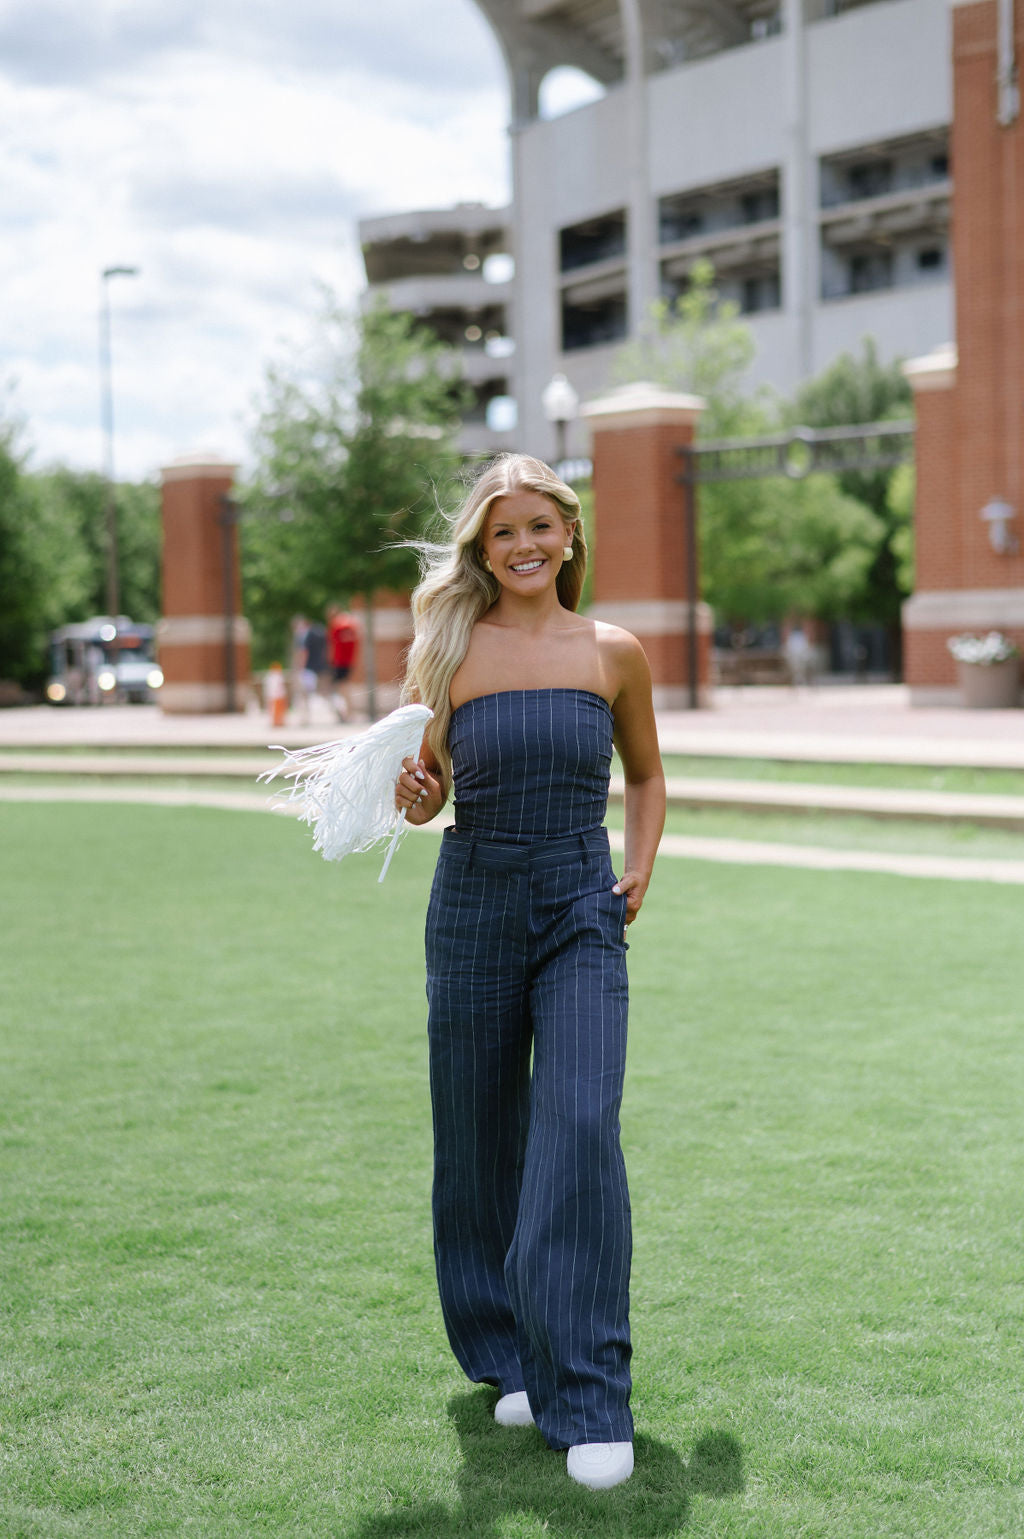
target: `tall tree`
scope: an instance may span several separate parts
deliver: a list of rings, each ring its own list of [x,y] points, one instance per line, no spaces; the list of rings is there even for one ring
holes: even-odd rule
[[[910,590],[912,564],[908,561],[911,509],[905,497],[891,495],[895,472],[890,469],[870,472],[852,471],[839,475],[840,490],[869,507],[879,523],[879,537],[875,553],[857,592],[851,594],[850,611],[854,618],[881,623],[888,632],[894,673],[902,672],[901,607]],[[874,422],[912,416],[912,392],[898,362],[882,365],[873,338],[865,338],[860,355],[843,354],[817,378],[808,382],[797,395],[793,415],[803,424],[815,428]]]
[[[271,628],[283,639],[288,613],[321,608],[333,596],[359,594],[364,600],[367,625],[367,676],[371,714],[375,714],[375,664],[373,644],[373,604],[376,591],[412,586],[416,575],[416,556],[400,542],[420,536],[435,510],[434,487],[447,482],[458,464],[453,442],[463,397],[453,354],[407,314],[393,314],[382,303],[352,319],[328,301],[321,323],[323,346],[319,364],[305,373],[277,367],[268,372],[265,402],[256,431],[257,469],[242,499],[250,517],[243,527],[243,556],[249,607],[257,622],[257,645]]]
[[[105,483],[100,475],[63,468],[31,472],[19,447],[20,428],[10,420],[0,424],[0,676],[31,684],[38,683],[45,673],[48,633],[59,626],[103,612],[105,593]],[[119,483],[116,492],[122,536],[121,571],[125,611],[135,620],[154,621],[159,613],[161,535],[158,488],[152,484]]]
[[[44,575],[31,546],[31,503],[18,444],[19,428],[11,421],[0,421],[0,678],[21,683],[30,681],[43,667],[38,614],[44,587]]]
[[[35,542],[48,572],[48,622],[55,626],[106,612],[106,484],[102,475],[59,467],[34,474],[29,478],[35,507]],[[122,612],[138,622],[154,622],[159,615],[162,537],[159,488],[152,482],[119,484],[115,487],[119,532],[119,559]]]
[[[775,621],[794,611],[828,620],[844,616],[862,592],[885,529],[880,517],[829,476],[817,475],[805,481],[754,480],[704,484],[699,491],[701,589],[721,622]],[[692,267],[688,289],[673,305],[663,300],[654,305],[639,339],[622,350],[613,375],[619,382],[641,378],[702,396],[707,404],[699,425],[700,440],[765,435],[780,431],[791,415],[784,402],[767,390],[751,391],[747,378],[755,353],[754,341],[735,304],[719,300],[711,264],[703,260]]]
[[[864,504],[843,494],[831,476],[816,475],[799,482],[768,479],[706,485],[700,489],[701,523],[700,553],[704,594],[720,622],[740,626],[748,622],[778,621],[795,612],[828,621],[847,617],[852,596],[861,590],[881,535],[881,523]]]
[[[749,328],[741,319],[738,304],[721,299],[714,283],[714,268],[710,261],[702,258],[691,267],[687,287],[675,300],[659,299],[652,304],[636,338],[619,351],[612,369],[613,384],[644,380],[703,397],[707,404],[700,428],[704,437],[732,436],[748,431],[752,400],[747,377],[757,351]]]

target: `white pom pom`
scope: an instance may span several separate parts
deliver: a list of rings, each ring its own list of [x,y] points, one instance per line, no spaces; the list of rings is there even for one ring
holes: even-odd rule
[[[394,801],[395,785],[405,757],[417,757],[424,730],[433,713],[427,706],[413,704],[399,708],[356,737],[298,750],[274,747],[286,756],[283,763],[258,777],[267,783],[280,776],[293,781],[284,804],[299,803],[300,817],[314,829],[314,848],[328,860],[339,860],[349,853],[367,850],[392,836],[392,848],[407,825],[396,812]]]

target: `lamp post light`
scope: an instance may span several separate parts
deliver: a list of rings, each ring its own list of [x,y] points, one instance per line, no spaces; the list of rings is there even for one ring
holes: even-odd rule
[[[235,641],[236,529],[242,515],[241,507],[230,494],[222,494],[219,501],[218,521],[222,530],[222,540],[224,627],[226,712],[234,714],[237,708],[237,677]]]
[[[564,373],[555,373],[542,392],[541,399],[545,415],[548,421],[554,424],[556,431],[556,469],[564,463],[567,457],[566,444],[568,423],[576,419],[580,398]]]
[[[104,465],[107,560],[106,569],[106,606],[108,614],[116,622],[120,608],[119,554],[115,490],[111,328],[109,296],[109,282],[112,278],[137,276],[139,271],[136,267],[114,266],[103,269],[101,275],[99,326],[101,392],[101,416],[104,439]]]

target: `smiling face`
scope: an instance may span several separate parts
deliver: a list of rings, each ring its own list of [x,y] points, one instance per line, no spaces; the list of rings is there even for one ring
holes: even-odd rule
[[[489,561],[494,575],[503,588],[528,595],[538,593],[555,583],[563,562],[563,548],[570,544],[575,525],[564,521],[558,508],[549,498],[538,492],[522,491],[496,498],[489,509],[480,538],[479,553]]]

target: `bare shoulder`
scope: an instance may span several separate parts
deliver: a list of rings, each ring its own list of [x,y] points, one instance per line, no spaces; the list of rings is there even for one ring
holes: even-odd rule
[[[595,621],[596,639],[603,671],[613,686],[616,695],[632,686],[649,687],[650,673],[648,661],[642,645],[634,635],[621,627],[604,622]]]
[[[628,784],[654,779],[661,775],[661,764],[653,702],[652,678],[647,656],[640,642],[632,633],[613,625],[599,624],[599,648],[606,677],[611,685],[614,737]]]

